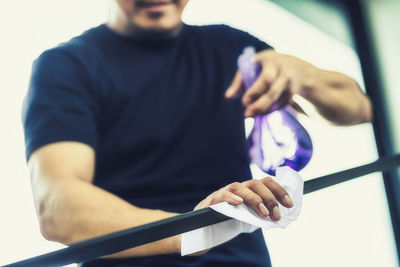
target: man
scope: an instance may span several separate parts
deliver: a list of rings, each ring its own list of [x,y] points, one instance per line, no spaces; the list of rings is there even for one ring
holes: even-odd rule
[[[43,53],[34,64],[30,86],[23,112],[28,164],[31,174],[34,199],[42,234],[48,239],[66,244],[170,217],[188,211],[225,201],[233,205],[246,203],[260,216],[280,220],[278,202],[289,208],[293,205],[285,190],[268,177],[260,181],[251,180],[244,131],[243,116],[250,117],[268,112],[269,107],[277,101],[291,104],[291,95],[299,94],[309,100],[325,118],[335,123],[345,125],[371,121],[371,104],[352,79],[342,74],[321,70],[302,60],[274,52],[268,45],[244,32],[222,25],[198,27],[183,24],[180,17],[188,0],[113,0],[115,7],[113,16],[107,24],[96,27],[64,44]],[[118,253],[87,263],[82,266],[222,266],[269,266],[271,262],[260,230],[250,234],[244,234],[204,254],[190,257],[180,257],[180,235]],[[253,45],[259,52],[256,59],[262,66],[262,73],[253,86],[239,98],[243,89],[241,76],[236,71],[236,59],[244,47]]]

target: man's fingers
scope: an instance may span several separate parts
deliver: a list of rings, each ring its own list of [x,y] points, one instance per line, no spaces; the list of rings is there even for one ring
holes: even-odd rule
[[[225,97],[228,98],[232,98],[238,95],[243,89],[244,88],[242,75],[241,75],[239,71],[238,70],[230,86],[225,93]]]
[[[268,178],[261,179],[260,182],[264,184],[272,193],[279,202],[284,206],[288,208],[294,207],[293,206],[293,202],[288,194],[284,188],[274,181],[271,177],[266,177]]]
[[[238,205],[244,203],[243,198],[229,191],[222,188],[222,189],[219,190],[209,195],[197,205],[193,210],[197,210],[203,208],[222,202],[226,202],[232,205]]]
[[[228,185],[214,192],[196,206],[195,210],[222,202],[227,202],[232,205],[238,205],[243,203],[252,208],[259,216],[264,217],[270,216],[271,219],[276,221],[280,219],[281,215],[279,209],[278,201],[284,206],[289,208],[293,206],[293,203],[285,189],[278,184],[271,178],[269,177],[260,180],[251,180],[240,183],[236,182]]]
[[[210,204],[211,205],[216,204],[222,202],[227,202],[232,205],[237,205],[242,204],[244,200],[238,195],[228,190],[226,190],[223,188],[222,188],[211,195],[212,200]]]
[[[253,209],[259,216],[263,217],[267,217],[270,213],[268,209],[265,205],[263,200],[262,197],[250,189],[244,184],[235,184],[228,187],[228,190],[239,196],[243,199],[244,203]]]
[[[276,221],[280,219],[281,215],[279,209],[278,202],[274,195],[261,181],[253,179],[246,182],[247,183],[247,187],[250,189],[262,198],[263,204],[265,205],[269,212],[271,219]]]
[[[229,203],[230,204],[234,205],[238,205],[244,202],[243,198],[238,195],[235,194],[229,191],[225,190],[226,191],[222,191],[220,199],[221,201],[218,202],[224,202],[224,201]]]
[[[279,72],[278,68],[273,64],[271,62],[271,64],[264,65],[261,73],[257,79],[254,83],[246,92],[243,96],[242,99],[242,103],[246,106],[250,105],[253,102],[257,99],[267,91],[269,90],[270,86],[276,78],[278,76]]]
[[[268,88],[268,86],[266,80],[260,76],[246,92],[243,96],[242,98],[242,102],[244,106],[248,106],[250,105],[260,97]]]
[[[271,85],[268,91],[261,96],[253,103],[247,107],[245,113],[245,117],[253,116],[267,113],[280,97],[287,88],[289,81],[286,75],[280,75]]]

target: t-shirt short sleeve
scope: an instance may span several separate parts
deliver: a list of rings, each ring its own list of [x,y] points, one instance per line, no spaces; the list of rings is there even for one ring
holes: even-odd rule
[[[97,135],[96,116],[97,108],[93,94],[91,91],[88,72],[83,65],[78,59],[67,52],[56,48],[45,52],[34,62],[31,75],[28,92],[23,104],[22,119],[24,128],[26,151],[26,158],[29,159],[30,155],[37,149],[47,144],[63,141],[75,141],[87,144],[95,149],[97,142]]]

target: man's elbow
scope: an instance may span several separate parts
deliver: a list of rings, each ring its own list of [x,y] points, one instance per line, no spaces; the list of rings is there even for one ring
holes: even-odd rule
[[[47,240],[61,243],[66,245],[71,243],[70,237],[73,235],[70,233],[68,233],[68,229],[62,224],[62,220],[56,212],[52,211],[48,208],[46,208],[46,204],[42,203],[41,204],[38,212],[38,216],[40,231],[43,237]]]
[[[45,239],[49,241],[53,241],[63,243],[61,240],[63,239],[61,234],[57,231],[51,218],[47,218],[39,217],[39,221],[40,231],[42,235]]]
[[[349,125],[355,125],[359,124],[372,122],[373,118],[373,108],[370,99],[365,95],[363,95],[354,106],[353,110],[351,112],[350,110],[348,114],[342,114],[340,113],[336,114],[336,118],[333,118],[332,122],[333,121],[338,125],[344,126]]]
[[[360,120],[359,123],[363,123],[372,122],[373,118],[373,109],[372,104],[370,100],[367,96],[363,96],[365,97],[361,105],[359,115],[360,113],[359,120]]]

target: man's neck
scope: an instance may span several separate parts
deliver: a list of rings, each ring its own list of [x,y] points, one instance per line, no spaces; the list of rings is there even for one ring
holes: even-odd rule
[[[107,27],[113,31],[121,35],[126,37],[139,39],[150,40],[161,40],[170,39],[176,37],[180,32],[183,26],[183,23],[181,23],[177,26],[171,29],[167,30],[140,29],[140,27],[136,27],[132,25],[125,24],[112,21],[107,22]]]

